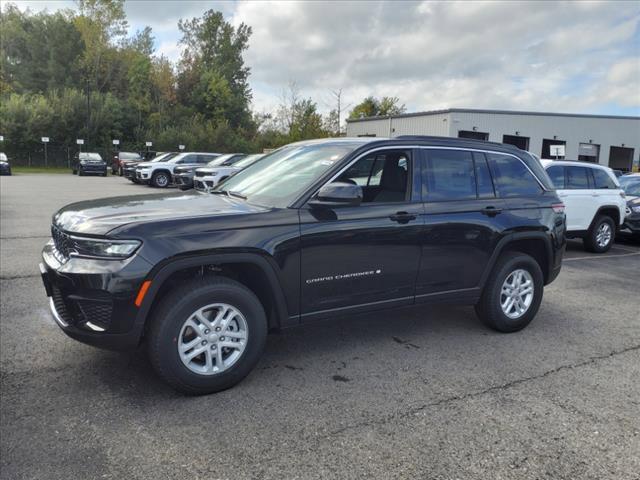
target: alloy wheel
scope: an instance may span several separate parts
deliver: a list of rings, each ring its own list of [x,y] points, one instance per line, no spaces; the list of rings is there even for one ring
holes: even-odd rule
[[[612,236],[612,232],[611,228],[609,224],[604,221],[598,228],[596,232],[596,243],[600,248],[604,248],[610,243]]]
[[[202,307],[190,315],[182,326],[177,343],[178,353],[183,364],[192,372],[201,375],[213,375],[221,373],[234,365],[242,355],[247,345],[249,332],[246,319],[238,309],[228,304],[222,303],[217,303]]]
[[[500,303],[503,313],[509,318],[514,320],[519,318],[527,312],[533,301],[534,295],[534,283],[532,275],[526,270],[522,269],[517,269],[509,274],[502,285],[500,297]]]

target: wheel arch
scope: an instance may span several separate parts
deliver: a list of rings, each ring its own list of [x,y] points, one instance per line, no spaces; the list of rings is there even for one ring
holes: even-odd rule
[[[548,283],[552,271],[553,257],[553,247],[551,241],[547,233],[542,232],[521,232],[510,234],[500,240],[493,253],[481,278],[480,287],[483,289],[498,260],[503,253],[508,251],[513,252],[520,252],[531,256],[539,265],[542,271],[545,285]]]
[[[281,282],[275,269],[265,257],[257,253],[241,253],[200,254],[162,262],[151,271],[147,278],[151,283],[137,314],[136,323],[142,336],[144,329],[159,298],[175,283],[194,275],[215,275],[226,276],[237,280],[251,290],[257,296],[264,308],[269,324],[269,328],[280,328],[288,318],[288,310]]]
[[[593,227],[598,217],[604,215],[611,217],[614,222],[616,231],[621,225],[621,219],[619,207],[616,205],[605,205],[600,207],[594,216],[589,226],[590,231]]]

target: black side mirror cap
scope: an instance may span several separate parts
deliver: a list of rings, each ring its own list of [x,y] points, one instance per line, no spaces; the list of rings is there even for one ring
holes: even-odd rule
[[[319,190],[317,194],[308,201],[309,205],[313,207],[327,207],[350,206],[357,206],[363,201],[363,194],[361,186],[355,184],[342,182],[334,182],[325,185]]]

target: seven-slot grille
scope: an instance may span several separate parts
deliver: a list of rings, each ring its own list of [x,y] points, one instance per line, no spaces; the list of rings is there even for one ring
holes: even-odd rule
[[[52,237],[54,244],[55,249],[60,258],[64,260],[68,260],[71,252],[73,251],[74,247],[73,241],[70,236],[62,231],[53,224],[51,228]]]

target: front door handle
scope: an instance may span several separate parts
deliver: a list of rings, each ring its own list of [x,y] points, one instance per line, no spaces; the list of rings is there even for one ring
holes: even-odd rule
[[[413,214],[406,212],[402,211],[400,212],[396,212],[396,213],[389,216],[390,219],[401,224],[405,224],[417,218],[415,214]]]
[[[481,210],[481,213],[490,217],[496,216],[502,212],[502,209],[491,206],[488,206]]]

